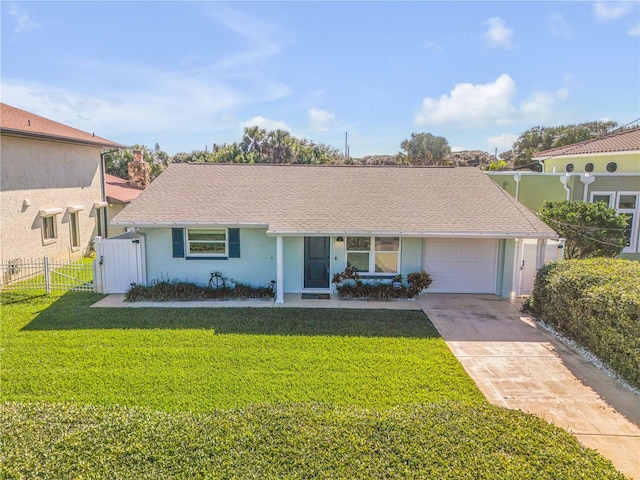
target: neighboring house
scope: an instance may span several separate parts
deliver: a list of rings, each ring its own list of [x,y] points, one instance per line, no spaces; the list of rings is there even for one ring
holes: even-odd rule
[[[106,199],[108,203],[107,216],[110,219],[114,217],[120,212],[145,189],[141,186],[129,181],[110,174],[105,174],[106,188]],[[112,225],[109,225],[104,236],[113,236],[121,234],[125,232],[125,228]]]
[[[538,244],[536,266],[542,265],[546,241],[558,237],[552,230],[475,168],[374,166],[326,166],[246,164],[172,164],[135,200],[112,220],[113,225],[136,229],[141,236],[134,241],[144,243],[142,277],[150,282],[161,279],[184,280],[206,284],[212,272],[219,271],[226,277],[255,285],[276,281],[277,302],[284,302],[283,293],[331,292],[331,277],[349,265],[356,267],[366,279],[388,279],[424,269],[434,277],[430,292],[485,293],[507,297],[519,295],[523,244],[525,239],[531,239]]]
[[[543,172],[488,172],[491,178],[520,202],[534,211],[538,211],[544,202],[564,200],[593,202],[603,201],[628,218],[627,244],[623,251],[622,257],[640,259],[640,127],[609,135],[601,139],[591,140],[538,153],[532,158],[543,164]]]
[[[49,257],[53,259],[74,260],[86,254],[94,235],[102,235],[107,222],[103,172],[101,154],[105,148],[112,149],[122,147],[116,143],[5,104],[0,104],[1,164],[0,178],[1,228],[0,261],[28,258]]]

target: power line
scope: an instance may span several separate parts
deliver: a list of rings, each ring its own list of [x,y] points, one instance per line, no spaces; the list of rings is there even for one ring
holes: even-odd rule
[[[617,231],[627,231],[629,228],[617,228],[595,227],[591,227],[573,224],[564,223],[556,220],[549,217],[545,217],[541,215],[539,215],[541,219],[551,221],[559,225],[565,226],[569,228],[580,228],[588,230],[593,230],[598,231],[596,230]]]
[[[584,234],[571,228],[572,226],[568,224],[563,224],[568,231],[578,236],[594,242],[609,246],[618,247],[623,247],[624,249],[624,244],[622,245],[618,243],[613,243],[598,239]],[[547,219],[550,220],[554,223],[554,219]],[[611,229],[614,230],[622,230],[620,229]],[[560,221],[555,223],[561,223]],[[626,230],[628,229],[623,229]]]

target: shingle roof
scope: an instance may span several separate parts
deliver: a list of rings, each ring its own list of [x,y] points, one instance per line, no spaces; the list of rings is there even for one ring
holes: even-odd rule
[[[136,198],[144,189],[136,185],[129,184],[128,181],[113,175],[105,174],[106,190],[107,201],[110,203],[129,203]]]
[[[58,140],[107,147],[112,147],[117,148],[122,146],[114,142],[54,121],[0,102],[0,129],[1,133],[41,138],[52,140]]]
[[[389,233],[412,235],[471,235],[555,237],[555,233],[527,209],[476,168],[434,168],[379,166],[319,166],[297,165],[197,164],[172,164],[125,209],[113,219],[113,224],[145,226],[212,224],[266,226],[269,233],[290,234],[324,234]]]
[[[551,157],[556,157],[566,155],[576,155],[632,151],[640,151],[640,128],[634,128],[636,129],[626,130],[598,139],[589,140],[574,144],[543,151],[537,153],[532,156],[533,159],[545,159]]]

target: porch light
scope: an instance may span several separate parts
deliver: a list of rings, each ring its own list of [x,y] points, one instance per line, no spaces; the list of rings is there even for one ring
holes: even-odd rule
[[[344,240],[342,236],[338,236],[336,239],[336,241],[342,243]]]

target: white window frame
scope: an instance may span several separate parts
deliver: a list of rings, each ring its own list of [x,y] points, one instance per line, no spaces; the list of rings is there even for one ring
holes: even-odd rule
[[[217,228],[198,227],[194,228],[185,228],[185,241],[186,253],[185,251],[187,257],[211,257],[228,258],[229,252],[229,236],[227,228]],[[191,252],[191,242],[193,242],[189,240],[189,232],[195,230],[212,230],[224,232],[225,236],[224,245],[224,253],[210,253],[206,252],[202,253],[198,252]],[[207,243],[224,243],[220,241],[214,241],[210,242],[204,241]],[[194,239],[194,243],[198,242],[202,243],[202,241],[195,241]]]
[[[359,274],[369,276],[380,276],[382,277],[396,275],[400,272],[402,240],[400,236],[376,235],[372,236],[362,235],[353,235],[345,237],[345,269],[348,264],[348,253],[365,253],[365,251],[348,250],[348,238],[370,238],[370,247],[367,253],[369,254],[369,267],[368,271],[360,271]],[[395,272],[375,272],[375,257],[376,253],[383,253],[385,252],[390,253],[397,252],[397,263]],[[398,238],[398,251],[377,251],[375,248],[375,238]]]
[[[640,221],[640,191],[619,191],[616,196],[614,209],[615,208],[618,214],[624,214],[624,213],[633,215],[633,220],[631,226],[630,245],[622,250],[623,253],[636,253],[638,244],[638,232]],[[631,195],[636,197],[635,207],[634,209],[618,208],[621,195]]]
[[[594,196],[601,196],[608,195],[609,197],[609,205],[607,205],[611,208],[615,208],[617,197],[617,192],[613,191],[592,191],[590,194],[590,202],[595,204],[594,200]]]

